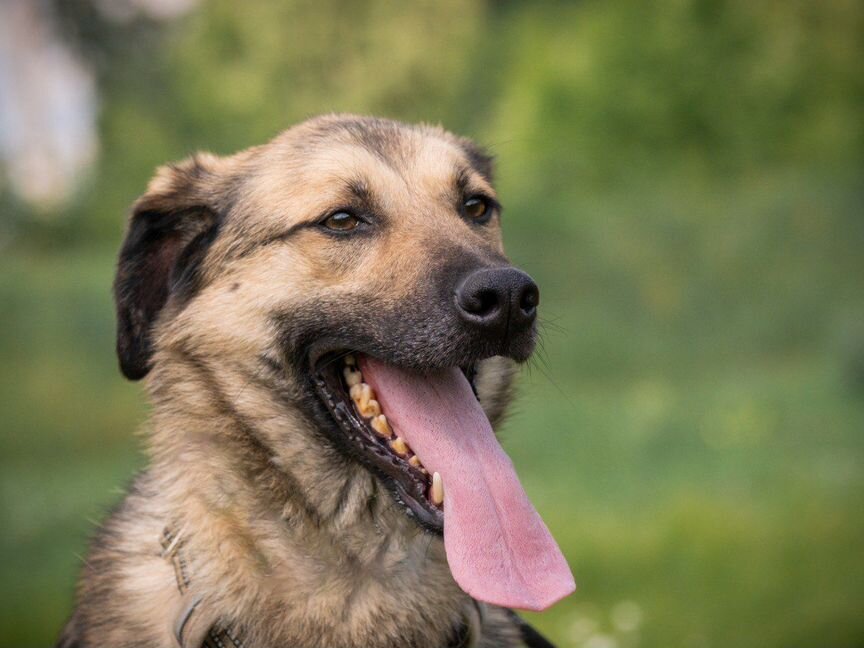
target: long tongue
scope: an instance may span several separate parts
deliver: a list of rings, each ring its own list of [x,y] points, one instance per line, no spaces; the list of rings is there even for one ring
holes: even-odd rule
[[[362,357],[360,363],[364,378],[374,389],[389,420],[398,434],[406,440],[428,470],[441,473],[444,486],[444,536],[447,558],[452,574],[461,588],[476,599],[502,606],[541,611],[576,590],[572,574],[556,543],[524,492],[510,460],[499,444],[464,374],[457,368],[421,374],[392,366],[370,357]]]

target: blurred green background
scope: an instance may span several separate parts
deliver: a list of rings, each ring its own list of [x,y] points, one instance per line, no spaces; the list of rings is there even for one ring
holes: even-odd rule
[[[107,10],[109,0],[42,2],[64,42],[92,72],[98,96],[98,157],[67,198],[49,203],[24,199],[7,177],[0,185],[0,646],[49,645],[71,608],[73,585],[90,533],[143,459],[135,432],[148,415],[140,386],[121,379],[113,353],[112,271],[128,205],[142,192],[155,166],[202,148],[225,154],[259,143],[306,116],[329,111],[352,111],[441,124],[486,144],[496,155],[508,251],[542,286],[543,346],[523,375],[521,397],[502,435],[526,487],[562,546],[577,577],[579,592],[531,622],[562,645],[589,648],[864,647],[864,57],[864,5],[853,0],[494,2],[185,1],[186,10],[167,19],[126,0],[126,13]]]

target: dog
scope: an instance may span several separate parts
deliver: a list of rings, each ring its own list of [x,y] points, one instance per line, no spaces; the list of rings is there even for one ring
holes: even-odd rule
[[[160,169],[132,210],[116,273],[117,352],[122,373],[131,380],[145,380],[153,411],[146,431],[148,464],[96,534],[79,578],[75,608],[59,639],[58,647],[363,647],[550,646],[510,608],[542,610],[574,590],[572,575],[548,531],[528,501],[492,431],[506,413],[518,364],[529,359],[535,344],[539,290],[530,277],[510,264],[504,254],[491,157],[472,142],[437,127],[348,115],[328,115],[302,122],[269,142],[225,158],[203,153]]]

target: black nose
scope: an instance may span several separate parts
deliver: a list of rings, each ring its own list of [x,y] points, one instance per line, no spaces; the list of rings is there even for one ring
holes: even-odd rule
[[[536,318],[536,312],[539,301],[539,289],[530,276],[514,267],[475,270],[466,277],[456,289],[456,301],[460,315],[465,321],[495,333],[511,335],[523,332],[531,326]]]

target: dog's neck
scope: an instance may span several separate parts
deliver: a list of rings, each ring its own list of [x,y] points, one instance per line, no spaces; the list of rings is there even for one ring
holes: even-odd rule
[[[442,647],[473,603],[452,580],[440,538],[421,531],[371,473],[331,447],[296,403],[297,395],[288,383],[249,372],[249,368],[211,370],[207,363],[186,353],[161,361],[166,371],[155,371],[149,382],[154,407],[150,451],[166,481],[159,486],[173,506],[165,523],[176,526],[184,540],[191,570],[198,571],[197,586],[213,594],[214,602],[226,587],[241,590],[250,608],[230,611],[241,625],[252,625],[271,642],[292,640],[293,629],[317,619],[326,645],[387,645],[413,637],[409,645]]]

